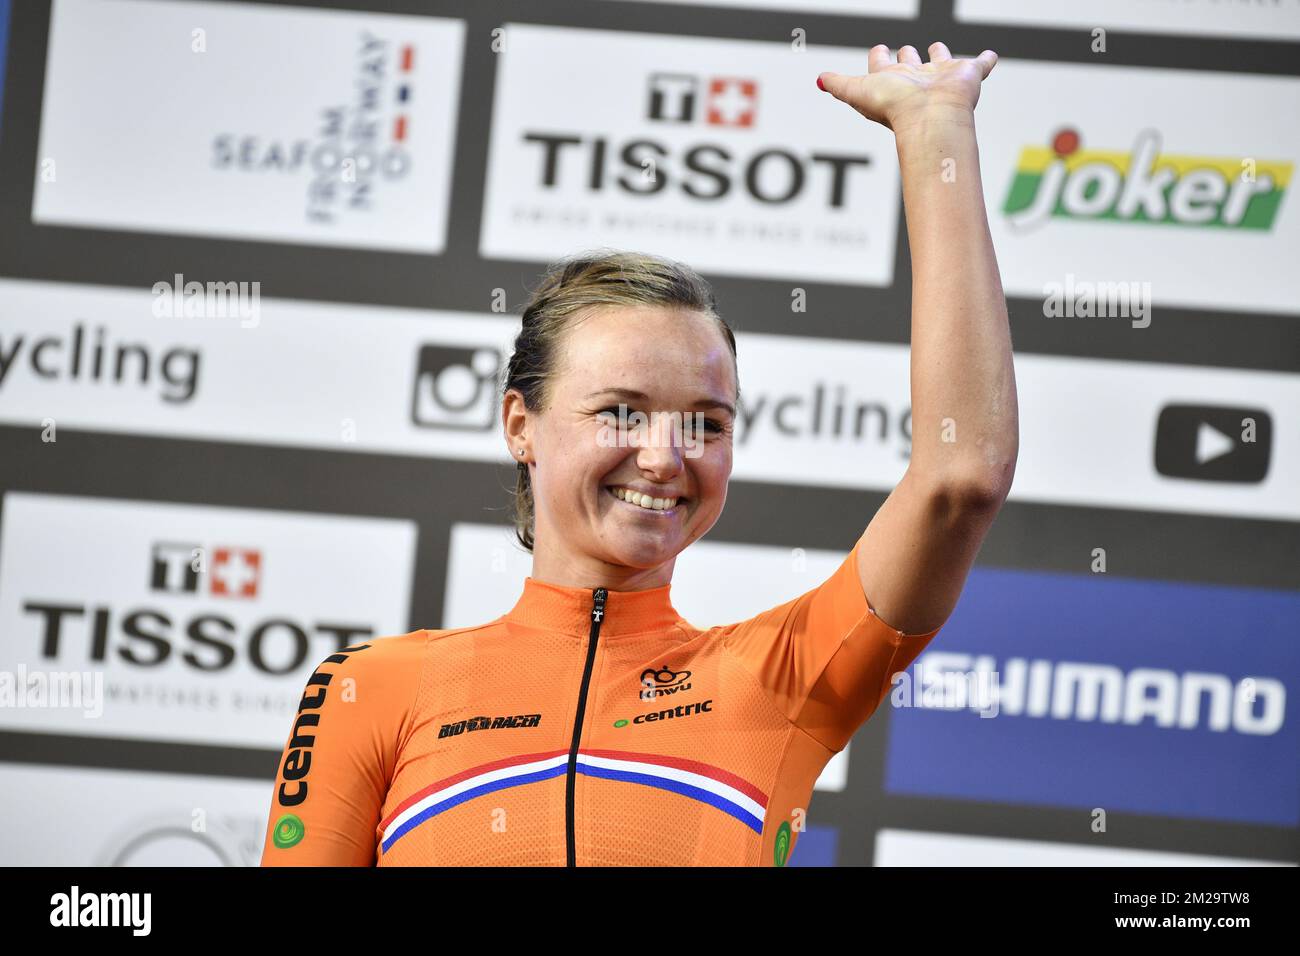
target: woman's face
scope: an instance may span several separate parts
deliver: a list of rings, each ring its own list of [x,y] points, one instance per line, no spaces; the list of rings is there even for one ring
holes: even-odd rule
[[[518,446],[526,447],[535,511],[533,578],[584,587],[590,580],[609,580],[617,590],[641,589],[669,583],[675,556],[710,529],[723,511],[732,464],[736,390],[733,355],[714,320],[698,312],[654,306],[601,308],[568,328],[560,345],[549,406],[538,413],[526,411],[521,400],[507,396],[506,429],[516,461]],[[643,492],[654,498],[678,498],[676,506],[661,511],[619,499],[614,488]]]

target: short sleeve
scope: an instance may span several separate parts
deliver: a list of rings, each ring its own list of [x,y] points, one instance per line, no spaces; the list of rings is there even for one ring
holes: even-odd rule
[[[262,866],[372,866],[377,860],[377,829],[420,678],[426,631],[400,636],[378,638],[343,649],[325,659],[307,680],[277,771],[261,862]]]
[[[890,627],[874,613],[862,588],[857,563],[861,538],[829,579],[803,595],[739,623],[720,628],[724,647],[741,661],[793,724],[834,753],[843,749],[889,691],[892,675],[907,668],[941,629],[910,636]]]

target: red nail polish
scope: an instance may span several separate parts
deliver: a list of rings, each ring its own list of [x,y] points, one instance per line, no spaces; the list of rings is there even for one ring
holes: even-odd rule
[[[825,92],[825,87],[822,82],[820,75],[816,81],[819,89]]]

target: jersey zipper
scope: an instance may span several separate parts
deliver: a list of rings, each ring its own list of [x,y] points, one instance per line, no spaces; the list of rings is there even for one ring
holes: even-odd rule
[[[607,588],[594,588],[586,662],[580,690],[568,763],[566,783],[566,842],[567,866],[576,868],[575,796],[577,759],[589,686],[601,624],[604,617]]]

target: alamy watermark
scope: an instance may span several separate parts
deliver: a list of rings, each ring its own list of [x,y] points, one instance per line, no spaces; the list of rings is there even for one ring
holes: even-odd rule
[[[1043,315],[1050,318],[1067,317],[1132,318],[1131,326],[1145,329],[1151,322],[1151,283],[1132,281],[1108,282],[1077,281],[1072,273],[1066,273],[1065,282],[1047,282],[1044,287]]]
[[[891,706],[949,710],[974,710],[983,718],[997,717],[999,710],[999,673],[989,669],[960,671],[941,666],[925,667],[922,659],[913,665],[914,677],[906,671],[898,671],[891,676]]]
[[[239,318],[242,328],[256,328],[260,323],[260,282],[209,282],[205,284],[196,280],[185,282],[182,274],[176,273],[173,282],[157,281],[152,288],[153,297],[152,312],[158,318]]]
[[[15,671],[0,671],[0,709],[82,709],[84,717],[92,719],[101,717],[103,713],[103,672],[93,672],[28,670],[25,664],[20,663]]]
[[[612,413],[605,418],[597,437],[599,447],[682,447],[686,458],[699,458],[703,453],[704,437],[707,421],[704,413],[654,412],[649,416],[639,410],[629,413],[626,403],[620,403],[618,419],[614,422]]]

